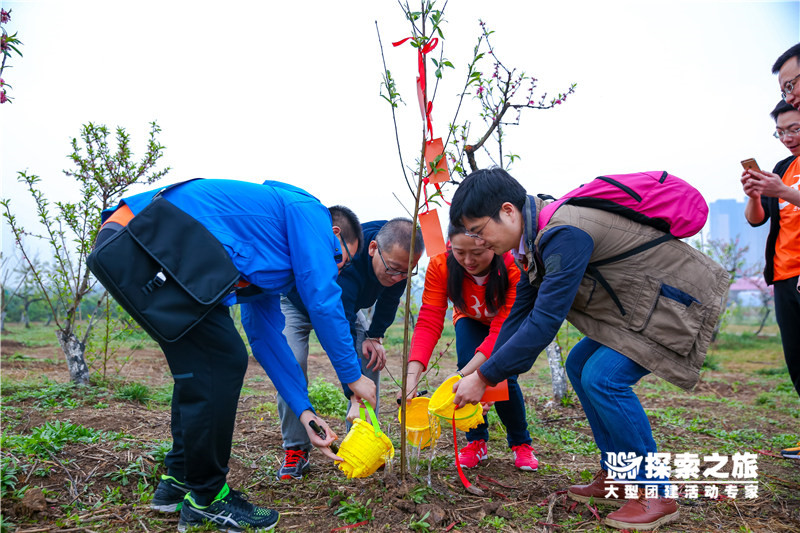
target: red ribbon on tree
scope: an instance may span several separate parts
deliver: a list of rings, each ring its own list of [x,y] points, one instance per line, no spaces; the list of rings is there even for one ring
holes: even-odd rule
[[[426,89],[426,79],[425,56],[435,48],[438,44],[438,38],[434,37],[422,46],[417,48],[418,56],[418,67],[417,86],[418,100],[420,105],[421,115],[426,122],[430,140],[433,138],[432,122],[431,118],[432,108],[432,102],[427,101],[425,89]],[[414,37],[409,37],[393,43],[394,48],[401,45]]]

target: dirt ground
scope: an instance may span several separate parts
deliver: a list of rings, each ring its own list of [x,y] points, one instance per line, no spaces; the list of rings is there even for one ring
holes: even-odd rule
[[[277,531],[336,531],[349,525],[333,513],[345,502],[369,503],[373,520],[345,531],[408,531],[411,523],[427,514],[428,529],[418,526],[417,531],[612,531],[597,522],[610,510],[567,501],[564,488],[581,480],[580,471],[596,471],[598,457],[569,452],[534,438],[540,466],[538,472],[517,471],[501,430],[493,428],[488,461],[465,474],[474,483],[484,487],[484,497],[466,493],[454,469],[452,432],[446,426],[436,447],[430,482],[425,460],[418,474],[399,479],[399,451],[393,465],[366,479],[349,480],[317,451],[312,452],[312,472],[302,483],[279,482],[273,477],[282,457],[278,418],[274,407],[275,389],[252,357],[239,409],[229,476],[229,486],[247,492],[253,501],[279,510],[282,516]],[[1,502],[4,518],[25,533],[81,531],[170,531],[176,528],[177,516],[152,512],[135,493],[136,482],[122,483],[115,474],[137,460],[146,467],[157,468],[152,452],[153,446],[169,440],[169,408],[150,407],[134,402],[117,400],[109,393],[102,409],[88,403],[60,411],[36,408],[30,400],[11,402],[4,397],[3,423],[14,422],[14,433],[24,434],[48,421],[62,420],[104,431],[123,432],[131,437],[119,441],[67,445],[57,457],[35,460],[17,486],[31,485],[23,500]],[[800,532],[800,464],[775,457],[775,450],[763,450],[758,457],[760,488],[758,499],[680,499],[681,519],[659,530],[680,532],[747,531]],[[768,390],[762,383],[749,383],[748,375],[717,372],[712,379],[704,380],[692,394],[670,392],[643,395],[645,409],[676,407],[726,420],[744,420],[736,405],[714,404],[712,411],[703,396],[731,398],[748,405]],[[29,348],[4,336],[2,347],[3,382],[48,378],[54,382],[66,382],[69,376],[57,346]],[[521,378],[528,408],[551,433],[562,430],[591,435],[579,405],[546,407],[548,384],[541,381],[540,360],[532,372]],[[157,349],[139,349],[120,374],[123,381],[143,383],[154,389],[171,383],[164,358]],[[389,376],[400,377],[399,356],[394,353],[384,374],[380,418],[384,431],[398,443],[399,439],[395,395],[397,390]],[[657,435],[668,435],[667,451],[687,451],[698,437],[686,428],[652,422]],[[797,417],[777,416],[784,429],[775,428],[775,417],[747,417],[747,427],[768,437],[780,431],[797,431]],[[311,354],[309,362],[309,379],[334,375],[325,354]],[[345,433],[343,421],[326,417],[341,438]],[[445,370],[431,382],[438,385],[448,374]],[[448,368],[454,364],[445,358],[441,367]],[[31,475],[45,467],[46,476]],[[430,458],[426,449],[421,458]],[[459,447],[465,442],[459,434]]]

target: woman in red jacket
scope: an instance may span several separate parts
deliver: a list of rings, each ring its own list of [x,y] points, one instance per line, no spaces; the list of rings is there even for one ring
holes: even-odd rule
[[[434,348],[441,336],[449,298],[454,304],[453,318],[456,336],[456,346],[459,374],[464,375],[473,372],[490,356],[499,331],[513,304],[520,273],[510,252],[500,256],[477,244],[473,238],[466,235],[464,228],[449,226],[450,250],[431,259],[426,272],[422,303],[412,341],[408,370],[408,398],[415,397],[417,384],[429,361]],[[507,431],[507,441],[515,456],[515,466],[522,470],[535,471],[538,465],[527,429],[525,404],[517,379],[508,378],[509,400],[495,403],[496,410]],[[472,468],[487,458],[488,425],[484,423],[466,433],[468,445],[460,450],[459,459],[463,467]]]

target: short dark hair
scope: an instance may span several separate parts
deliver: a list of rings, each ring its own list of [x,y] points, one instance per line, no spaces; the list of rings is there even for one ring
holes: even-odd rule
[[[404,249],[410,249],[411,241],[411,230],[413,226],[411,219],[401,217],[397,217],[386,222],[377,233],[375,240],[384,251],[389,251],[396,245]],[[420,256],[424,250],[424,243],[422,235],[421,228],[417,225],[414,247],[414,256]]]
[[[775,122],[777,122],[778,117],[784,113],[791,111],[797,111],[797,109],[790,104],[783,100],[781,100],[772,111],[770,115]]]
[[[479,218],[487,216],[497,219],[501,205],[506,202],[510,202],[520,210],[524,209],[527,192],[522,185],[502,168],[495,167],[488,169],[482,169],[474,172],[467,176],[461,183],[454,194],[449,215],[452,222],[462,224],[464,217],[473,218]]]
[[[343,240],[348,243],[355,241],[357,242],[357,249],[349,252],[354,256],[362,246],[363,240],[363,233],[359,219],[351,209],[341,205],[336,205],[328,208],[332,219],[332,225],[340,227],[340,234]]]
[[[485,303],[489,312],[496,313],[506,304],[506,295],[509,285],[508,273],[503,256],[494,254],[490,267],[485,286]],[[448,297],[454,303],[454,308],[463,313],[468,313],[468,307],[464,299],[463,288],[463,282],[466,274],[464,269],[458,262],[451,251],[448,251],[446,262],[448,271],[447,284]],[[448,239],[451,240],[455,234],[466,234],[466,229],[462,226],[451,224],[448,229]]]
[[[800,43],[794,45],[787,50],[777,59],[772,68],[772,73],[776,75],[786,62],[792,58],[794,58],[800,65]]]

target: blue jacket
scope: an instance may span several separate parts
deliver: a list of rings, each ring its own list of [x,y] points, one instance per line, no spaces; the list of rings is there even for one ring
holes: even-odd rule
[[[333,233],[329,210],[315,198],[301,189],[284,183],[269,181],[259,184],[229,180],[194,180],[169,189],[162,196],[196,219],[222,243],[244,280],[260,288],[262,293],[241,304],[242,322],[254,355],[296,415],[311,407],[304,376],[283,335],[284,318],[280,310],[280,295],[295,289],[307,309],[320,342],[330,358],[340,381],[350,383],[360,378],[361,371],[342,306],[341,290],[336,280],[339,273],[333,256],[341,253],[339,241]],[[127,204],[135,215],[150,202],[156,191],[151,191],[124,198],[120,204]],[[110,215],[111,210],[103,213],[103,219]]]
[[[406,279],[388,287],[381,285],[375,274],[372,264],[373,258],[368,252],[368,244],[375,239],[379,231],[387,221],[381,220],[362,224],[364,243],[354,257],[350,266],[341,272],[337,281],[342,290],[342,299],[345,315],[350,324],[350,331],[353,339],[356,338],[356,322],[358,310],[376,306],[367,336],[376,338],[384,336],[385,332],[394,321],[400,299],[406,289]],[[298,309],[307,313],[298,293],[295,289],[286,295]],[[361,347],[357,345],[356,350],[360,354]]]

